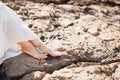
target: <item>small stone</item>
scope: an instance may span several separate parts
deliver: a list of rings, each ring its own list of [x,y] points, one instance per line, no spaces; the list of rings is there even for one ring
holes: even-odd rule
[[[36,71],[34,72],[32,72],[26,75],[19,80],[42,80],[42,79],[45,75],[45,73],[44,72]]]

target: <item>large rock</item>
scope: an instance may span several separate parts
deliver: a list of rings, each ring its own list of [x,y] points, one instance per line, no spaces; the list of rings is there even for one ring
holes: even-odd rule
[[[102,80],[106,79],[110,80],[111,79],[117,79],[119,80],[119,76],[120,48],[120,11],[119,0],[68,0],[73,2],[74,5],[66,4],[42,4],[26,1],[25,2],[11,3],[12,4],[7,3],[9,7],[13,8],[17,13],[28,25],[40,38],[48,47],[53,48],[51,49],[57,48],[62,51],[68,52],[70,55],[65,56],[61,58],[53,58],[49,57],[48,59],[39,61],[32,58],[28,56],[23,54],[17,57],[12,58],[5,61],[2,70],[4,70],[6,74],[9,79],[20,79],[18,78],[26,79],[25,75],[26,76],[32,75],[35,71],[44,71],[48,73],[54,73],[51,75],[47,73],[44,79],[48,79],[48,75],[52,76],[49,78],[54,79],[53,74],[55,75],[55,79],[69,80],[70,79],[84,79],[82,73],[88,78],[85,79],[89,79],[88,75],[89,75],[93,78],[92,79],[100,77]],[[66,76],[67,75],[61,76],[59,75],[59,71],[55,72],[53,71],[59,69],[60,69],[76,61],[76,60],[80,62],[87,62],[89,63],[83,65],[87,67],[79,66],[77,65],[75,69],[67,68],[68,72],[71,71],[70,77]],[[104,63],[104,65],[99,64],[89,65],[87,64],[92,64],[89,62],[98,63]],[[75,76],[78,72],[82,75],[77,75],[77,77]],[[66,70],[64,68],[63,70],[64,74]],[[78,6],[80,5],[86,5],[84,6]],[[92,4],[96,4],[97,5],[92,5]],[[48,0],[43,0],[46,1]],[[92,69],[94,68],[95,70]]]
[[[41,3],[59,3],[59,4],[68,2],[69,3],[74,3],[80,5],[87,5],[96,4],[103,3],[113,5],[117,5],[115,4],[119,5],[120,3],[120,1],[118,0],[33,0],[33,1]]]
[[[29,25],[31,25],[31,29],[36,32],[45,43],[50,47],[54,47],[54,48],[62,46],[63,47],[70,53],[74,55],[76,54],[78,60],[89,61],[99,62],[103,62],[119,60],[119,50],[120,42],[119,44],[120,37],[119,26],[119,22],[120,14],[119,16],[120,11],[118,6],[112,7],[106,6],[100,5],[102,6],[97,5],[85,6],[83,7],[71,5],[55,5],[53,4],[45,5],[33,3],[32,2],[29,4],[26,3],[26,5],[27,9],[24,9],[25,8],[21,5],[23,7],[21,7],[23,11],[18,12],[16,9],[16,12],[20,15],[24,14],[19,14],[20,12],[24,12],[24,10],[26,11],[28,8],[28,13],[30,16],[24,15],[27,17],[26,18],[25,22]],[[87,0],[83,0],[86,1],[88,1]]]
[[[46,74],[44,78],[41,80],[118,80],[120,79],[119,76],[120,72],[117,71],[119,71],[119,67],[118,67],[120,64],[120,63],[113,64],[115,63],[108,65],[100,65],[94,64],[84,63],[83,61],[83,63],[76,66],[75,68],[75,66],[71,67],[73,66],[66,68],[62,69],[58,71],[56,71],[51,74]],[[85,66],[86,65],[88,66]]]
[[[45,60],[38,60],[31,57],[27,55],[23,54],[22,54],[16,57],[11,58],[5,61],[3,65],[3,69],[6,74],[6,75],[8,79],[12,79],[19,78],[26,74],[30,73],[34,71],[40,71],[44,72],[51,73],[55,70],[60,69],[73,63],[77,61],[74,59],[75,58],[69,55],[64,56],[60,58],[61,57],[55,58],[49,57]]]
[[[120,5],[120,0],[24,0],[24,1],[22,0],[0,0],[0,1],[7,2],[22,2],[23,3],[25,1],[31,1],[38,3],[43,3],[47,4],[52,3],[59,4],[63,4],[67,3],[70,4],[83,5],[87,5],[98,4],[102,3],[107,4],[114,6],[116,5]]]
[[[118,5],[120,5],[120,0],[69,0],[69,2],[68,3],[80,5],[85,5],[98,4],[103,3],[108,4],[113,6]]]

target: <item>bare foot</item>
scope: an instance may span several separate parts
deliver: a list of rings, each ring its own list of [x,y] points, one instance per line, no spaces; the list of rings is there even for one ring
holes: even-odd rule
[[[42,55],[35,51],[28,50],[27,52],[27,50],[23,50],[24,53],[29,55],[32,56],[32,57],[40,60],[46,58],[46,57]]]
[[[47,53],[53,57],[61,56],[66,55],[68,54],[64,52],[60,52],[56,50],[51,50],[51,53]]]
[[[39,48],[44,52],[52,56],[53,57],[55,57],[64,55],[66,54],[62,52],[58,52],[56,49],[52,49],[54,50],[48,48],[45,44],[42,44],[44,43],[39,40],[35,39],[33,40],[28,41],[31,42],[34,46]]]
[[[19,42],[18,44],[22,47],[22,51],[27,54],[35,58],[40,60],[41,59],[45,58],[43,55],[39,54],[35,48],[30,42],[26,41],[24,42]]]

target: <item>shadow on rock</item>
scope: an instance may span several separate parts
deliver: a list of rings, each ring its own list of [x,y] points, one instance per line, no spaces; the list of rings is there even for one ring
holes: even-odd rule
[[[61,57],[57,57],[55,58],[49,57],[45,60],[38,60],[31,57],[27,55],[23,54],[20,55],[16,57],[11,58],[5,61],[2,67],[3,72],[5,72],[8,79],[12,80],[16,80],[17,78],[17,80],[25,75],[34,71],[40,71],[44,72],[51,73],[56,70],[59,69],[60,69],[73,63],[77,63],[76,62],[75,58],[70,55],[66,55]]]

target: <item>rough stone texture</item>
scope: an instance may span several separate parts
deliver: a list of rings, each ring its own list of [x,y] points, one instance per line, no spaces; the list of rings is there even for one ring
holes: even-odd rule
[[[20,55],[16,57],[11,58],[5,61],[3,65],[3,69],[6,74],[7,78],[9,79],[13,79],[21,77],[26,74],[31,73],[31,74],[28,75],[32,75],[33,73],[30,72],[37,71],[43,71],[49,73],[51,73],[55,70],[60,69],[73,63],[76,62],[74,58],[75,57],[73,57],[69,55],[64,56],[60,58],[61,57],[55,58],[49,57],[45,60],[38,60],[31,57],[27,55],[23,54]],[[26,80],[26,77],[25,78]]]
[[[81,5],[85,5],[98,4],[102,3],[109,4],[113,6],[116,5],[120,5],[120,0],[69,0],[68,3],[73,4]]]
[[[120,5],[120,0],[0,0],[0,1],[7,2],[11,2],[9,1],[16,2],[20,2],[31,1],[39,3],[43,3],[47,4],[51,3],[62,4],[68,3],[69,4],[81,5],[85,5],[98,4],[102,3],[109,4],[113,6],[118,5]]]
[[[45,73],[44,72],[36,71],[31,73],[27,75],[26,75],[21,79],[19,80],[42,80],[42,79],[45,75]]]
[[[89,79],[96,80],[120,80],[120,76],[119,78],[120,72],[120,36],[120,5],[119,7],[120,1],[118,0],[71,0],[66,4],[43,4],[26,1],[24,2],[6,3],[9,7],[15,10],[16,12],[28,25],[40,38],[44,43],[52,49],[54,48],[59,50],[60,51],[66,52],[70,54],[70,57],[69,55],[65,57],[65,56],[61,58],[50,58],[49,56],[46,63],[46,60],[39,61],[25,55],[21,55],[17,57],[12,58],[5,61],[3,65],[3,69],[9,79],[14,78],[20,79],[20,78],[24,79],[25,75],[29,75],[34,74],[31,72],[38,71],[43,71],[51,73],[52,71],[53,73],[51,74],[46,74],[44,78],[42,79],[46,80],[50,80],[48,78],[52,79],[65,80],[91,80]],[[71,65],[71,67],[62,69],[61,71],[56,69],[60,69],[65,66],[69,65],[73,62],[77,62],[75,61],[80,62],[79,64]],[[53,72],[55,69],[57,71]],[[80,6],[83,5],[85,6]]]
[[[65,3],[69,0],[34,0],[35,2],[42,3],[59,3],[57,4],[64,3]]]
[[[75,68],[75,66],[71,66],[67,68],[62,69],[58,71],[56,71],[51,74],[44,75],[46,76],[41,80],[120,80],[119,75],[118,77],[119,73],[118,75],[117,70],[120,68],[117,66],[120,66],[120,63],[114,64],[115,63],[108,65],[103,65],[91,64],[86,66],[84,65],[89,63],[80,63],[82,64],[78,64]],[[115,75],[113,74],[117,74],[117,78]]]
[[[34,32],[40,36],[40,39],[44,41],[49,47],[56,48],[63,47],[65,50],[66,51],[74,56],[80,61],[89,61],[106,63],[108,62],[120,60],[119,55],[120,49],[119,51],[120,42],[119,44],[120,39],[119,22],[120,14],[119,16],[120,11],[118,6],[112,7],[101,5],[94,5],[79,7],[81,6],[65,5],[57,5],[51,4],[47,5],[33,4],[37,6],[35,6],[34,10],[29,10],[28,14],[30,19],[28,19],[23,16],[22,17],[23,19],[27,19],[24,21],[31,26],[31,29],[35,31]],[[36,11],[36,13],[32,14],[36,9],[40,10],[41,11]],[[28,10],[31,5],[29,4],[27,6]],[[31,22],[31,18],[35,20]],[[40,7],[39,9],[37,8]]]

